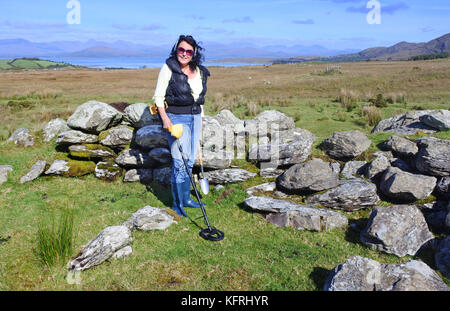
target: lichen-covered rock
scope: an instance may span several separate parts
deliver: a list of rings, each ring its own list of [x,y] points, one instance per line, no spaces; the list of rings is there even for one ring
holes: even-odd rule
[[[334,169],[332,163],[326,162],[316,158],[306,162],[294,165],[277,178],[277,189],[289,192],[315,192],[329,189],[338,185],[338,176],[339,172]]]
[[[57,159],[52,162],[50,166],[45,173],[47,175],[57,175],[69,177],[77,177],[92,173],[94,173],[96,165],[93,161],[81,161],[69,159]]]
[[[257,175],[244,169],[232,168],[230,169],[226,169],[209,171],[204,173],[204,178],[207,178],[211,184],[221,184],[239,182],[245,181]]]
[[[372,248],[401,257],[408,255],[414,256],[423,245],[434,238],[428,227],[424,217],[420,210],[416,206],[408,205],[397,205],[393,206],[377,206],[373,208],[366,228],[361,233],[361,241],[366,245]]]
[[[20,183],[22,184],[26,182],[31,181],[35,179],[41,175],[45,170],[46,165],[46,161],[42,160],[38,160],[31,168],[28,173],[20,178]]]
[[[202,152],[203,164],[203,168],[218,169],[226,169],[230,167],[231,163],[234,158],[234,152],[222,149],[213,151],[208,149],[204,149],[198,152]],[[194,163],[195,166],[199,166],[200,162],[197,156]]]
[[[12,171],[13,171],[13,167],[10,165],[0,165],[0,185],[7,181],[8,179],[8,173]]]
[[[437,273],[424,263],[420,261],[411,260],[404,264],[381,264],[374,260],[358,256],[353,256],[334,268],[328,277],[323,288],[326,291],[448,291],[449,289]]]
[[[69,117],[67,121],[67,125],[71,128],[77,130],[85,131],[85,132],[98,134],[102,131],[114,126],[120,123],[122,119],[122,114],[118,110],[111,106],[105,103],[93,100],[91,100],[77,107],[74,113]]]
[[[366,161],[349,161],[347,162],[346,162],[341,172],[342,176],[349,179],[354,178],[358,178],[354,176],[356,175],[360,175],[360,176],[364,175],[367,163]]]
[[[66,121],[60,118],[57,118],[52,120],[47,123],[43,130],[44,137],[44,141],[48,142],[59,134],[66,131],[70,130],[70,129],[67,125]]]
[[[423,115],[419,118],[421,122],[438,130],[442,131],[450,129],[450,110],[446,109],[443,109],[439,110],[435,110]]]
[[[175,222],[174,217],[162,209],[150,206],[146,206],[140,209],[131,215],[122,225],[125,226],[131,230],[142,230],[146,231],[151,230],[163,230],[167,228]]]
[[[121,168],[116,164],[112,161],[105,162],[101,161],[99,162],[98,162],[95,168],[95,177],[106,181],[113,181],[117,180],[121,177],[122,173],[122,168]]]
[[[383,148],[392,151],[398,156],[405,158],[410,158],[414,156],[418,151],[418,148],[416,144],[408,139],[393,135],[388,138],[382,145]]]
[[[132,241],[131,230],[125,226],[110,226],[101,231],[96,237],[87,244],[75,258],[68,263],[68,268],[73,271],[80,271],[88,269],[104,262],[118,252],[123,252],[123,249],[131,246]]]
[[[145,103],[137,103],[128,106],[124,110],[124,119],[128,121],[133,127],[138,129],[145,126],[150,125],[161,125],[161,120],[158,114],[152,115],[149,109],[149,105]]]
[[[84,144],[80,145],[70,145],[68,149],[69,149],[69,154],[74,157],[86,159],[97,158],[105,159],[110,158],[114,158],[116,155],[114,151],[108,147],[104,146],[100,144]]]
[[[379,200],[376,185],[357,178],[344,181],[338,186],[323,193],[314,195],[307,198],[306,203],[311,204],[319,204],[324,207],[340,209],[347,211],[352,211],[375,206]]]
[[[61,133],[57,135],[56,143],[63,145],[77,144],[96,143],[98,142],[98,136],[94,134],[88,134],[81,132],[83,131],[75,130],[70,130]]]
[[[403,114],[398,115],[381,121],[372,129],[372,133],[383,132],[392,132],[396,133],[400,135],[413,135],[420,131],[426,133],[432,133],[436,132],[436,129],[420,121],[420,117],[432,113],[437,110],[420,110],[418,111],[409,111]]]
[[[338,132],[334,132],[333,136],[326,138],[322,143],[323,148],[326,150],[327,154],[336,159],[343,160],[348,160],[353,158],[359,155],[371,146],[371,142],[364,133],[357,130],[351,130],[353,131]]]
[[[427,137],[416,140],[419,147],[419,151],[416,155],[415,160],[416,169],[425,174],[436,176],[442,176],[440,177],[450,176],[450,140],[440,139],[432,137]]]
[[[276,183],[274,182],[267,182],[269,183],[265,183],[248,188],[247,187],[246,193],[249,195],[253,195],[254,193],[261,192],[272,192],[276,190]]]
[[[369,179],[373,179],[379,176],[387,169],[391,166],[389,161],[385,156],[381,155],[375,158],[375,159],[368,163],[365,169],[365,177]]]
[[[25,128],[20,128],[13,132],[13,133],[7,140],[8,142],[12,142],[16,145],[20,146],[29,147],[34,145],[34,139],[32,135],[30,134],[30,130]]]
[[[139,168],[137,169],[131,169],[129,170],[125,173],[123,181],[126,182],[140,182],[144,184],[148,184],[152,182],[153,178],[153,169],[149,169]]]
[[[144,152],[138,149],[130,148],[129,149],[125,149],[119,153],[119,155],[115,158],[114,162],[122,167],[129,168],[151,168],[155,165],[155,161],[149,156],[148,152]]]
[[[432,193],[435,187],[437,180],[435,177],[406,172],[394,167],[390,167],[382,174],[380,181],[380,189],[383,194],[396,201],[407,203],[426,198]]]
[[[99,141],[102,145],[107,146],[113,148],[123,148],[131,143],[133,136],[133,129],[127,126],[123,125],[118,126],[114,127],[100,133],[98,137]]]

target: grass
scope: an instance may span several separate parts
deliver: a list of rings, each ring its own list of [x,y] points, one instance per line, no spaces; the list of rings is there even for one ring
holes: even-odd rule
[[[213,189],[203,198],[210,223],[225,233],[224,241],[213,243],[201,239],[198,234],[203,224],[201,210],[187,209],[192,221],[184,218],[164,231],[133,232],[133,252],[129,257],[109,261],[81,273],[80,285],[67,283],[65,262],[45,265],[39,255],[37,239],[44,215],[63,215],[66,209],[73,214],[74,238],[70,258],[74,256],[105,227],[122,223],[134,212],[147,205],[163,208],[170,206],[170,190],[157,185],[147,187],[139,183],[107,182],[95,178],[92,174],[75,178],[63,177],[42,177],[32,182],[20,184],[19,180],[37,160],[51,160],[57,156],[55,141],[44,143],[41,130],[46,123],[55,117],[68,118],[80,104],[92,99],[108,102],[150,102],[159,70],[153,69],[123,71],[115,70],[107,71],[79,69],[45,72],[0,72],[0,107],[2,111],[0,126],[0,164],[11,164],[14,169],[9,175],[9,180],[0,186],[0,237],[12,237],[0,245],[0,290],[295,290],[321,290],[330,270],[352,256],[369,257],[381,263],[404,263],[410,259],[422,260],[435,269],[433,257],[425,255],[398,257],[367,248],[359,240],[359,230],[365,227],[370,213],[370,209],[344,213],[353,225],[328,232],[313,232],[272,226],[258,213],[243,208],[246,188],[274,179],[257,177],[246,182],[229,185],[220,190]],[[372,128],[362,111],[379,94],[394,100],[385,107],[377,108],[383,119],[410,110],[416,105],[427,109],[448,108],[449,99],[450,63],[438,60],[426,62],[369,62],[341,64],[340,74],[318,75],[313,73],[325,71],[325,64],[313,63],[223,68],[212,67],[205,107],[208,114],[214,114],[221,109],[230,109],[238,118],[247,119],[264,110],[276,109],[294,118],[296,126],[310,130],[318,137],[313,147],[312,155],[326,159],[325,153],[317,147],[323,139],[338,131],[357,129],[367,134],[373,143],[361,157],[369,158],[378,149],[377,145],[389,137],[389,133],[369,134]],[[18,127],[26,127],[34,131],[36,145],[25,149],[4,142]],[[258,173],[258,167],[242,160],[234,160],[233,164]],[[351,108],[336,99],[347,94]],[[432,135],[441,138],[450,139],[448,131]]]

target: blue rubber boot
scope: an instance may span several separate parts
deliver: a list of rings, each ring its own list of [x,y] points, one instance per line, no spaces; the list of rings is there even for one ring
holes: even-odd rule
[[[184,209],[183,200],[183,183],[172,183],[172,188],[173,204],[172,208],[179,216],[184,217],[188,217]]]
[[[197,202],[191,199],[190,195],[191,187],[190,181],[191,180],[187,179],[183,182],[183,206],[185,207],[200,208],[200,204]],[[206,204],[202,203],[204,207],[204,205]]]

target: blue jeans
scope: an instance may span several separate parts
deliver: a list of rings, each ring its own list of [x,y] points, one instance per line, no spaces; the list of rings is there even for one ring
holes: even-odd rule
[[[201,114],[179,114],[167,113],[167,115],[173,124],[183,124],[183,134],[179,139],[185,159],[187,160],[190,172],[192,171],[198,149],[201,132],[201,127],[202,123]],[[186,171],[176,139],[167,131],[169,145],[172,157],[172,165],[171,180],[172,184],[184,182],[189,177]]]

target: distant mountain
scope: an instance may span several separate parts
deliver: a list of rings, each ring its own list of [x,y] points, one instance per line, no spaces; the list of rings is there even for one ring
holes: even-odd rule
[[[113,42],[106,42],[94,40],[83,41],[57,41],[42,43],[33,42],[22,39],[8,39],[6,40],[0,40],[0,58],[37,57],[43,57],[48,58],[81,57],[94,58],[99,57],[103,58],[118,57],[137,57],[158,58],[167,57],[172,47],[166,44],[155,46],[134,43],[121,40]],[[278,45],[259,46],[245,42],[233,42],[226,44],[209,41],[202,44],[205,49],[205,54],[208,59],[212,59],[242,57],[268,57],[272,58],[281,57],[291,57],[299,54],[306,55],[320,55],[331,56],[346,53],[357,52],[354,50],[334,50],[316,45],[311,46],[297,45],[292,46]]]
[[[450,52],[450,33],[425,43],[415,43],[401,42],[389,47],[377,47],[366,49],[357,53],[340,55],[330,58],[331,61],[360,60],[407,60],[414,56],[430,54],[439,54],[445,52]]]

